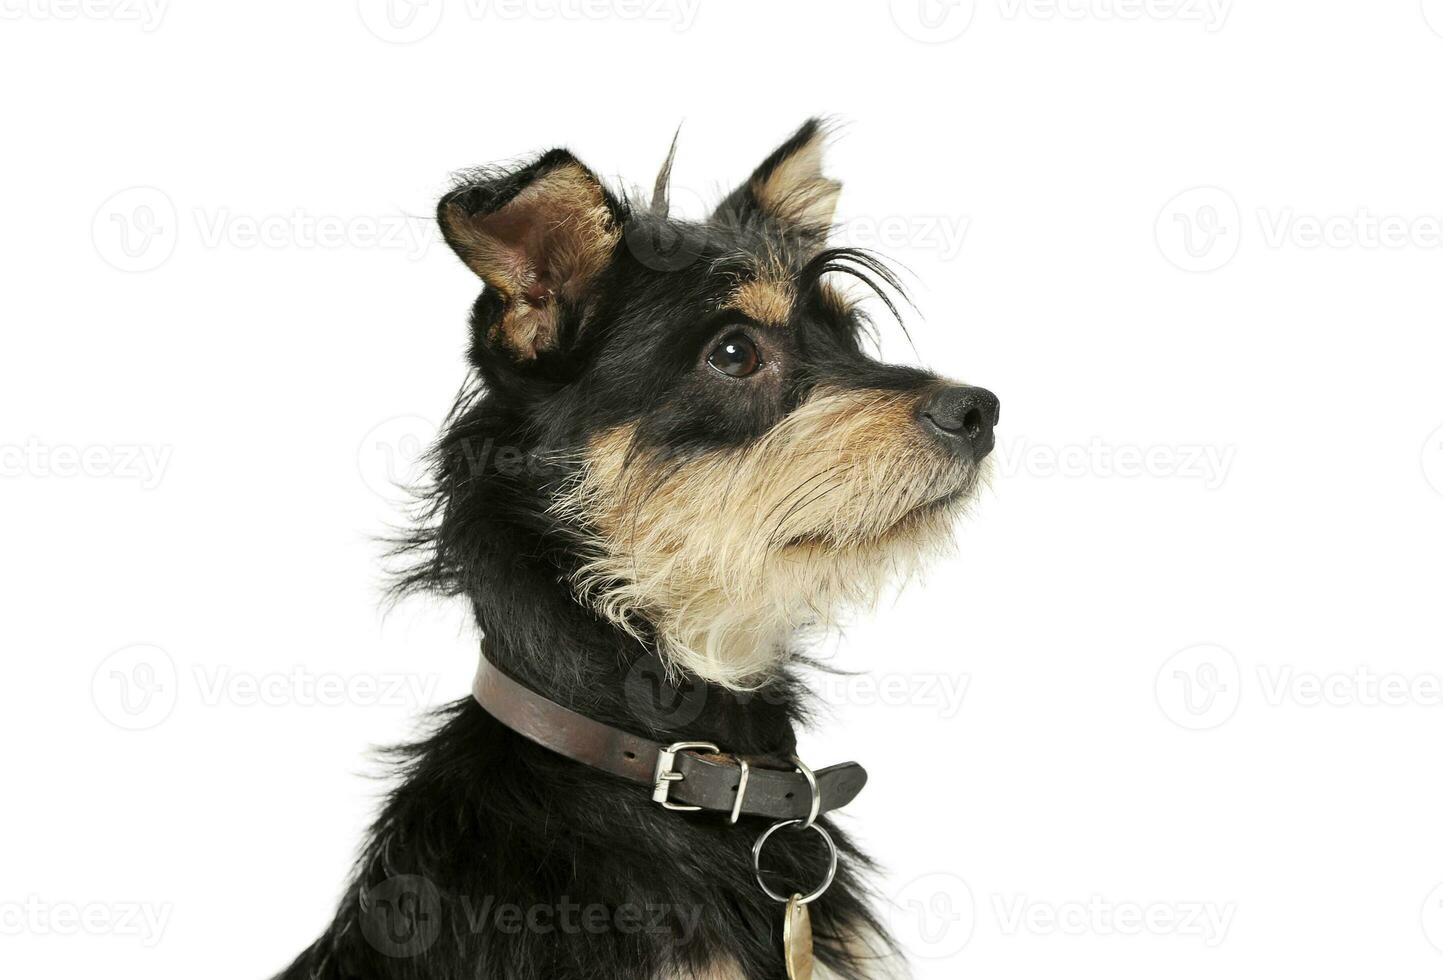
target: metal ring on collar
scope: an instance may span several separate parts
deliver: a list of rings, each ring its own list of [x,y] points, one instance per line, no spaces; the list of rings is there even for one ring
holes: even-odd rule
[[[761,852],[768,839],[778,830],[784,827],[798,826],[805,830],[808,826],[822,837],[829,850],[829,866],[824,880],[818,888],[799,899],[799,904],[808,905],[824,894],[834,881],[838,865],[838,850],[831,836],[824,827],[814,824],[809,825],[799,818],[775,823],[759,836],[752,849],[754,872],[759,885],[766,895],[775,901],[783,903],[790,901],[790,896],[781,895],[768,886],[762,876],[760,865]]]
[[[809,829],[814,826],[820,811],[821,800],[819,786],[814,772],[798,757],[794,755],[792,760],[797,770],[805,777],[810,789],[811,802],[809,815],[802,829]]]

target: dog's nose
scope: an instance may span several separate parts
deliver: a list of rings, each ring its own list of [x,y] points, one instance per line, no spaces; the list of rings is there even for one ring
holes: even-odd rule
[[[968,386],[950,386],[938,390],[923,403],[919,415],[921,425],[957,453],[979,462],[995,447],[994,429],[1000,418],[1000,402],[993,393],[983,388]]]

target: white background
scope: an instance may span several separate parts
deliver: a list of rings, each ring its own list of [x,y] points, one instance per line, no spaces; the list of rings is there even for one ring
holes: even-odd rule
[[[834,709],[803,746],[810,761],[864,760],[873,782],[844,819],[889,869],[880,886],[920,977],[1436,977],[1443,964],[1440,551],[1443,534],[1443,333],[1440,329],[1443,1],[1168,3],[1138,0],[816,3],[546,0],[401,6],[338,4],[0,0],[4,139],[0,201],[0,462],[3,622],[0,968],[9,978],[268,976],[324,926],[380,788],[366,749],[411,733],[422,709],[466,693],[476,645],[461,605],[415,603],[382,620],[377,535],[399,516],[390,487],[463,378],[464,318],[477,286],[425,222],[452,169],[568,145],[601,173],[648,185],[678,121],[677,206],[696,214],[812,112],[846,121],[833,155],[845,240],[876,246],[914,274],[916,353],[892,330],[885,351],[995,389],[1004,404],[995,482],[961,530],[959,555],[834,644],[836,661],[868,679],[818,681]]]

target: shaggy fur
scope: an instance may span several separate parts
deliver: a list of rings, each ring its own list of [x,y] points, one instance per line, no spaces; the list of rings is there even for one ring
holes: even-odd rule
[[[904,578],[945,536],[959,500],[978,474],[912,434],[917,397],[912,392],[820,389],[755,442],[698,454],[683,461],[655,460],[638,449],[635,425],[603,432],[591,445],[579,476],[553,508],[561,518],[594,534],[575,579],[582,594],[610,619],[627,630],[644,623],[663,654],[684,671],[730,687],[745,687],[764,677],[786,653],[786,644],[802,626],[832,624],[840,611],[871,603],[887,583]]]
[[[862,352],[864,322],[836,287],[846,276],[883,296],[896,281],[870,254],[825,246],[838,185],[822,175],[822,128],[813,120],[780,147],[703,222],[667,217],[663,177],[652,209],[616,196],[564,149],[519,168],[468,173],[437,208],[445,239],[485,284],[471,314],[470,378],[433,452],[433,481],[397,553],[405,562],[398,590],[465,597],[494,662],[510,676],[581,713],[661,742],[703,739],[785,768],[807,708],[799,677],[799,631],[873,599],[885,581],[947,541],[949,519],[974,488],[996,414],[995,399],[964,417],[934,407],[959,389],[922,370],[880,364]],[[782,980],[781,906],[762,894],[752,877],[750,848],[767,820],[663,811],[643,788],[570,762],[504,728],[468,697],[441,709],[429,737],[390,752],[398,778],[371,830],[331,925],[284,973],[283,980]],[[893,957],[862,883],[869,865],[832,818],[823,817],[843,855],[835,884],[810,907],[819,962],[836,978],[880,977]],[[781,893],[809,890],[824,874],[827,855],[814,834],[781,831],[767,845],[764,874]]]

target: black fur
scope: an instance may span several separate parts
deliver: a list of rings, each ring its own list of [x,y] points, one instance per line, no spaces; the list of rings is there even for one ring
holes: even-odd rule
[[[434,452],[434,479],[415,530],[397,548],[407,562],[398,590],[466,597],[497,665],[529,686],[590,716],[659,740],[707,739],[732,752],[785,755],[806,705],[797,678],[783,672],[756,693],[740,694],[685,678],[673,685],[649,648],[643,622],[640,641],[578,601],[568,579],[578,564],[577,533],[548,510],[590,435],[623,422],[639,422],[638,446],[678,460],[698,450],[755,439],[819,384],[911,390],[935,380],[923,371],[880,364],[862,353],[863,320],[824,301],[817,285],[827,273],[847,273],[882,291],[896,282],[873,257],[851,249],[827,250],[764,219],[744,185],[704,224],[665,219],[606,191],[604,201],[622,235],[611,260],[583,299],[566,298],[555,347],[523,361],[494,340],[505,297],[487,287],[474,305],[470,354],[474,375],[459,397]],[[467,697],[438,711],[434,735],[391,752],[400,778],[375,822],[331,927],[280,976],[286,980],[506,978],[510,980],[596,980],[701,975],[717,960],[735,959],[749,979],[782,980],[781,906],[764,896],[752,878],[750,848],[767,821],[664,812],[644,789],[564,760],[503,728]],[[717,312],[718,302],[765,249],[784,256],[801,286],[797,313],[780,343],[790,364],[783,386],[766,398],[733,396],[704,376],[706,352],[738,316]],[[831,820],[825,820],[843,851],[837,883],[811,907],[819,959],[847,978],[865,973],[842,943],[859,932],[884,933],[868,907],[862,877],[870,865]],[[575,159],[556,149],[519,170],[470,174],[442,203],[469,213],[493,213],[544,173]],[[826,853],[815,835],[782,833],[767,847],[766,862],[780,890],[807,890],[824,874]],[[762,166],[765,172],[815,131],[811,122]]]

